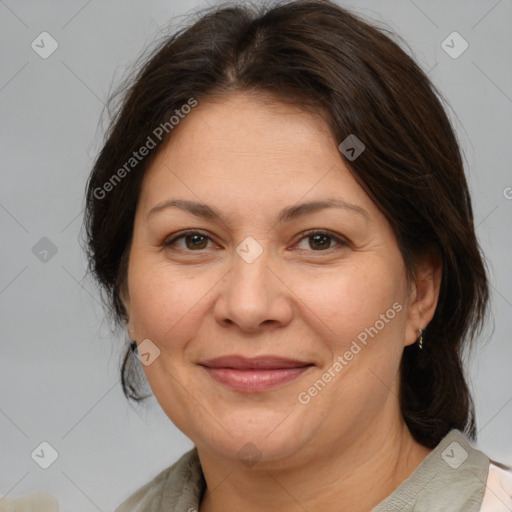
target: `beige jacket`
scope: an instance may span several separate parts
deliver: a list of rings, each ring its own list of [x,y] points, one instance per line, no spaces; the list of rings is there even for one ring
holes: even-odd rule
[[[512,512],[512,473],[501,469],[490,461],[487,456],[470,445],[464,435],[456,430],[452,430],[401,485],[389,496],[371,511],[374,512]],[[160,473],[151,481],[134,493],[117,508],[115,512],[197,512],[206,486],[196,448],[184,454],[175,464]]]

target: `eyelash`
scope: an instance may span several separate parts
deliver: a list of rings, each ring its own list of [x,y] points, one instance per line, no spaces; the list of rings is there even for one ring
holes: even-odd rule
[[[213,242],[212,238],[204,232],[197,230],[188,230],[181,233],[177,236],[171,239],[167,239],[162,243],[162,247],[174,250],[180,250],[188,252],[201,252],[207,249],[192,250],[179,248],[179,249],[172,247],[175,242],[179,239],[194,235],[199,235]],[[325,236],[336,242],[340,247],[348,247],[349,243],[341,238],[328,231],[316,229],[312,229],[301,233],[299,241],[297,243],[301,242],[303,239],[312,237],[318,235]],[[337,247],[329,247],[328,249],[314,250],[311,249],[311,252],[321,253],[322,252],[327,252]]]

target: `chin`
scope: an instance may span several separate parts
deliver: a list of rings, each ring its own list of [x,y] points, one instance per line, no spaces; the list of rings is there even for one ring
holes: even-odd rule
[[[307,435],[308,430],[305,422],[284,414],[279,414],[272,411],[265,415],[263,411],[259,413],[257,423],[255,419],[255,413],[247,411],[247,413],[229,415],[229,423],[225,425],[225,430],[219,425],[215,431],[206,436],[204,431],[199,434],[201,439],[193,440],[198,448],[202,447],[209,452],[214,452],[220,457],[233,460],[251,468],[255,467],[269,469],[284,466],[285,461],[297,455],[308,443],[308,438],[313,437],[317,429],[311,428],[311,436]],[[281,461],[283,464],[275,464]]]

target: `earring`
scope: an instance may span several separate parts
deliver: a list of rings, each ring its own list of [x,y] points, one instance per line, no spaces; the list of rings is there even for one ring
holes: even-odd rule
[[[423,348],[423,336],[422,338],[423,331],[420,327],[419,330],[419,335],[418,346],[421,351]]]
[[[134,354],[137,354],[137,343],[134,341],[132,341],[131,346],[130,344],[131,348],[131,349]]]

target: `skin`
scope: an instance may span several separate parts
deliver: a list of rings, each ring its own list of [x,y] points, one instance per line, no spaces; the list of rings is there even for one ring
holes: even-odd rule
[[[158,155],[145,175],[136,212],[127,281],[122,291],[129,318],[129,335],[139,344],[147,338],[161,350],[159,356],[143,368],[154,395],[172,422],[196,444],[208,488],[199,511],[290,511],[309,510],[368,511],[392,492],[431,451],[414,441],[401,416],[398,403],[399,367],[403,347],[416,342],[419,328],[424,328],[433,316],[438,298],[441,268],[438,262],[427,258],[418,263],[417,277],[409,283],[392,228],[350,173],[323,117],[281,103],[273,97],[237,92],[219,101],[203,100],[174,130],[171,139]],[[250,357],[272,354],[315,364],[295,380],[269,391],[250,394],[233,391],[214,380],[197,362],[228,354],[240,354]],[[299,402],[297,397],[316,382],[361,333],[397,302],[402,308],[307,405]],[[363,209],[366,215],[349,208],[326,208],[283,223],[276,220],[283,207],[334,197]],[[202,218],[173,206],[148,215],[152,208],[171,198],[205,203],[218,210],[222,220]],[[263,251],[253,263],[246,262],[235,250],[248,235],[255,239]],[[239,459],[238,451],[251,442],[261,458],[252,466]],[[188,229],[199,229],[212,239],[192,237],[178,239],[168,247],[162,245]],[[301,233],[312,228],[328,231],[333,238],[314,239]]]

